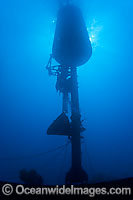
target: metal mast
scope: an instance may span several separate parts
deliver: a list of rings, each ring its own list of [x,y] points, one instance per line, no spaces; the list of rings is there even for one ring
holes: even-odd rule
[[[66,179],[66,183],[87,183],[88,179],[88,175],[85,172],[82,167],[81,160],[81,143],[80,139],[81,127],[81,117],[79,107],[79,98],[78,91],[77,72],[77,68],[78,67],[74,66],[72,67],[71,68],[71,78],[72,82],[71,99],[71,114],[72,136],[72,140],[71,138],[72,146],[72,165],[70,170],[67,174]]]
[[[47,134],[52,135],[64,135],[68,136],[71,141],[72,146],[71,150],[72,154],[71,155],[72,161],[71,168],[66,175],[66,184],[74,184],[87,183],[88,179],[87,173],[83,170],[82,166],[81,151],[81,133],[84,129],[82,125],[80,112],[79,105],[78,84],[77,77],[77,67],[84,64],[90,59],[92,52],[91,44],[89,38],[86,26],[85,25],[80,9],[75,6],[71,4],[67,4],[60,9],[58,13],[57,23],[56,27],[55,36],[53,44],[52,55],[48,63],[47,68],[50,75],[56,75],[57,77],[56,90],[62,93],[63,99],[62,114],[50,125],[48,129]],[[68,111],[68,105],[69,93],[71,97],[71,118],[69,119],[67,115]],[[53,57],[60,65],[56,66],[52,66],[51,63]]]

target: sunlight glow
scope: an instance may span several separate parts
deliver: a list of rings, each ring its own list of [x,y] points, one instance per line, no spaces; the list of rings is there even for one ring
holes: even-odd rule
[[[88,24],[87,30],[89,34],[89,36],[93,49],[97,47],[98,46],[100,46],[100,35],[103,28],[103,26],[99,24],[100,23],[96,20],[94,18],[92,22],[89,26]]]

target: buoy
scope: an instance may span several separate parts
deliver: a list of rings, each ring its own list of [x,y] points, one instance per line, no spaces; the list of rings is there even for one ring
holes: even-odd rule
[[[53,57],[59,64],[66,66],[79,66],[85,64],[90,58],[92,54],[92,48],[87,29],[81,12],[79,8],[73,5],[69,4],[60,9],[58,13],[57,21],[52,51]]]

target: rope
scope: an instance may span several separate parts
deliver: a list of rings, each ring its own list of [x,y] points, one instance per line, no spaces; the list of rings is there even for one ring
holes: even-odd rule
[[[93,169],[91,161],[88,150],[86,140],[84,140],[84,146],[86,154],[86,161],[88,172],[88,173],[90,176],[91,177],[94,172],[94,169]],[[87,165],[87,163],[88,163],[88,164]]]
[[[68,146],[70,142],[69,140],[65,146],[64,151],[64,157],[61,168],[59,171],[59,179],[58,177],[59,183],[61,183],[61,179],[63,176],[64,171],[66,166],[66,162],[67,152]]]
[[[58,147],[48,151],[36,154],[24,156],[14,157],[15,158],[11,157],[9,157],[5,158],[7,157],[3,158],[0,158],[1,161],[12,160],[17,160],[28,159],[32,159],[36,157],[43,156],[46,154],[51,153],[60,149],[64,148],[67,144],[63,144],[65,145],[62,145]]]

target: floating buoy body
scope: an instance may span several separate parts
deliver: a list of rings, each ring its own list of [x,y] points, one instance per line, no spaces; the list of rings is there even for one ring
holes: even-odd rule
[[[90,58],[92,54],[92,49],[87,30],[82,14],[79,8],[73,5],[66,5],[59,10],[58,14],[56,27],[55,34],[52,51],[53,57],[58,63],[62,65],[73,66],[79,66],[85,64]]]

